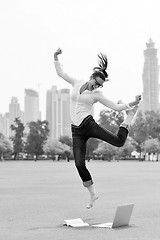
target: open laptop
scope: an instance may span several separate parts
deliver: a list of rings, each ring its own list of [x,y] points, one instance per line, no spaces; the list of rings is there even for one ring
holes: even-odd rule
[[[130,221],[131,215],[133,210],[134,204],[132,203],[128,204],[126,204],[118,206],[117,207],[113,223],[107,223],[92,225],[93,227],[108,228],[114,228],[128,226]]]

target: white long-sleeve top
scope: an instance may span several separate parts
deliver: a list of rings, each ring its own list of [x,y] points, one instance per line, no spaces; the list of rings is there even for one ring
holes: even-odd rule
[[[128,110],[129,106],[128,104],[118,104],[106,98],[103,94],[99,89],[95,89],[91,91],[87,90],[86,90],[80,94],[80,89],[82,85],[86,83],[86,81],[76,79],[70,76],[66,73],[63,70],[59,62],[60,61],[54,61],[56,71],[58,75],[69,83],[73,86],[73,89],[71,95],[71,103],[70,112],[72,124],[79,126],[83,119],[89,115],[92,115],[92,108],[94,103],[99,102],[103,104],[105,106],[116,111]]]

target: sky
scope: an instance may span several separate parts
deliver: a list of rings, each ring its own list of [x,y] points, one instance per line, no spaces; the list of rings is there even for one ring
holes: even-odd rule
[[[30,88],[39,92],[40,100],[40,110],[42,113],[42,119],[45,119],[46,101],[46,91],[56,84],[58,90],[65,88],[71,89],[70,85],[56,75],[53,60],[53,55],[59,46],[62,50],[62,54],[59,58],[65,71],[72,76],[88,81],[92,71],[93,67],[97,66],[97,53],[102,52],[108,56],[108,70],[110,81],[105,84],[103,91],[106,97],[114,101],[122,100],[126,102],[132,101],[136,95],[143,93],[142,78],[144,59],[143,51],[146,49],[146,43],[151,37],[158,51],[157,56],[160,62],[160,5],[159,0],[101,0],[4,0],[0,0],[0,102],[0,113],[4,113],[9,111],[9,105],[12,96],[17,97],[22,110],[24,110],[24,88]],[[106,108],[98,103],[95,108],[97,117],[100,110]]]

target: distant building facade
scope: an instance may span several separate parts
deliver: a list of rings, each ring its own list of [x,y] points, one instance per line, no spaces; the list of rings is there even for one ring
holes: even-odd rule
[[[18,118],[20,119],[23,124],[24,122],[24,112],[20,110],[20,105],[17,97],[13,97],[12,96],[11,101],[9,104],[9,112],[8,112],[3,115],[4,114],[0,114],[0,134],[1,132],[4,136],[9,138],[9,137],[13,136],[13,130],[12,132],[10,126],[15,124],[15,119]]]
[[[10,127],[12,124],[16,124],[14,122],[16,118],[20,118],[21,120],[21,114],[20,105],[18,101],[17,97],[12,97],[11,99],[11,103],[9,105],[9,135],[11,136],[13,135],[13,131],[11,131]]]
[[[24,108],[24,117],[25,125],[28,125],[26,124],[32,121],[35,121],[40,120],[39,103],[39,96],[37,92],[35,90],[31,89],[25,89],[25,93]]]
[[[53,85],[51,89],[47,91],[46,100],[46,120],[47,120],[49,124],[50,134],[50,138],[53,139],[59,139],[60,136],[71,136],[71,132],[70,127],[71,123],[70,114],[70,90],[68,89],[57,90],[57,87]]]
[[[2,114],[0,114],[0,134],[1,132],[4,136],[4,118]]]
[[[9,116],[9,112],[7,113],[5,113],[2,120],[2,125],[1,132],[4,136],[9,138],[10,136],[10,128],[9,121],[10,123]]]
[[[9,105],[9,119],[10,125],[14,123],[15,118],[21,117],[20,104],[19,105],[17,97],[12,97],[11,99],[11,103]]]
[[[152,40],[151,38],[150,38],[148,43],[146,43],[146,47],[147,47],[144,51],[144,64],[142,77],[143,83],[143,97],[142,110],[143,112],[148,111],[155,111],[155,112],[159,110],[159,67],[157,55],[157,49],[155,48],[155,44]]]

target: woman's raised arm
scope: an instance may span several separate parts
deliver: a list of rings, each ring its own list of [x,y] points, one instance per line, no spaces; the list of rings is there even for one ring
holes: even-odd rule
[[[58,57],[59,54],[62,54],[62,50],[59,48],[54,54],[54,63],[56,71],[58,75],[59,76],[72,85],[74,85],[74,84],[76,80],[77,79],[75,79],[67,74],[67,73],[64,72],[60,64]]]

